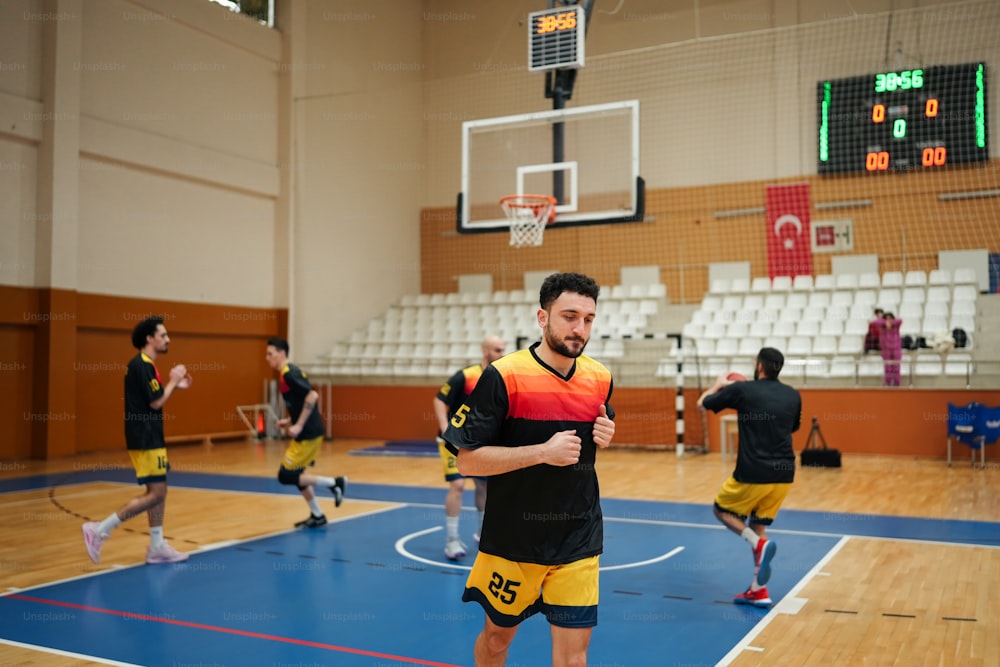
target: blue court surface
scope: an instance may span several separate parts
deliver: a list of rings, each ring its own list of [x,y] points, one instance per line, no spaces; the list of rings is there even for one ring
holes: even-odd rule
[[[231,665],[383,667],[409,665],[468,665],[484,617],[480,607],[460,600],[475,548],[461,564],[443,558],[442,489],[351,484],[349,502],[386,501],[399,504],[340,520],[318,530],[292,530],[251,540],[208,547],[193,554],[187,563],[114,569],[0,596],[0,655],[4,642],[111,664],[183,666]],[[602,563],[599,617],[588,656],[590,664],[611,667],[677,664],[716,665],[753,630],[770,611],[733,605],[730,597],[746,588],[752,568],[749,549],[716,522],[708,505],[701,505],[604,499],[605,547]],[[997,546],[996,523],[843,515],[785,510],[771,536],[780,547],[769,591],[776,603],[808,579],[847,534]],[[545,617],[535,616],[523,624],[509,654],[509,666],[550,665],[550,635]],[[283,494],[289,492],[270,479],[174,472],[171,486]],[[25,478],[0,482],[0,493],[87,481],[133,481],[125,471]],[[463,525],[471,533],[476,514],[470,508],[463,516]],[[463,538],[473,548],[471,534]]]

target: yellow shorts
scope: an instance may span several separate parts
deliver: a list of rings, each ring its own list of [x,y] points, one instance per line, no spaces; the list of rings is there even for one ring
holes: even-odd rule
[[[286,469],[292,471],[305,469],[306,467],[314,465],[324,438],[322,435],[312,439],[300,441],[294,441],[287,447],[282,465]]]
[[[443,439],[438,438],[437,441],[439,452],[444,469],[445,480],[449,482],[462,478],[457,467],[457,456],[448,450]]]
[[[751,484],[738,482],[731,476],[725,483],[715,499],[715,505],[720,509],[735,515],[743,519],[749,517],[752,524],[765,525],[771,525],[791,487],[791,483],[777,483]]]
[[[151,482],[165,482],[169,466],[166,447],[147,450],[128,450],[129,455],[136,473],[138,484],[147,484]]]
[[[514,562],[497,556],[480,552],[475,561],[467,581],[463,601],[476,601],[482,606],[492,622],[501,627],[513,627],[534,614],[542,611],[552,625],[571,628],[594,627],[597,623],[597,609],[599,593],[599,556],[593,556],[563,565],[544,565]]]

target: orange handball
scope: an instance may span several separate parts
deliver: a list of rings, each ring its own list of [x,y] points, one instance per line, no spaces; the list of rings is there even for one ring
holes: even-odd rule
[[[747,377],[737,372],[730,372],[726,377],[727,380],[735,382],[743,382],[747,381]]]

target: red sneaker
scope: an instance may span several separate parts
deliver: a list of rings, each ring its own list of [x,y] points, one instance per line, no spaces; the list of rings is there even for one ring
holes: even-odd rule
[[[776,552],[776,544],[772,541],[762,538],[758,542],[757,548],[754,551],[755,568],[757,569],[757,583],[763,585],[767,583],[772,575],[770,563]]]
[[[750,605],[760,607],[771,607],[773,603],[765,586],[755,591],[749,589],[741,594],[734,596],[733,601],[736,604]]]

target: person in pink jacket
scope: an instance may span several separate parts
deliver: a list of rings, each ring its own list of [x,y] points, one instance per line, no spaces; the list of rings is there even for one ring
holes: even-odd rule
[[[896,319],[892,312],[885,312],[883,316],[883,324],[879,336],[881,355],[884,361],[885,377],[885,386],[900,386],[901,380],[901,374],[902,342],[900,332],[902,319]]]

